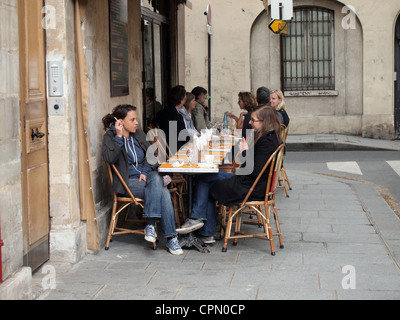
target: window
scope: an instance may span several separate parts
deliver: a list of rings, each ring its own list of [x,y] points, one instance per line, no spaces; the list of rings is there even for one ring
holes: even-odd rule
[[[294,9],[294,19],[289,23],[288,34],[283,36],[282,58],[283,62],[283,71],[284,75],[283,79],[285,91],[335,90],[334,44],[334,15],[333,11],[327,9],[310,7],[304,7]]]

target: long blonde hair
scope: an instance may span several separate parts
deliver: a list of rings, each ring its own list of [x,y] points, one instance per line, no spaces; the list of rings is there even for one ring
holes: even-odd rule
[[[287,111],[286,108],[285,98],[283,92],[280,90],[274,90],[271,92],[271,96],[274,92],[276,94],[281,101],[277,106],[275,109],[278,111],[282,109],[286,111]]]

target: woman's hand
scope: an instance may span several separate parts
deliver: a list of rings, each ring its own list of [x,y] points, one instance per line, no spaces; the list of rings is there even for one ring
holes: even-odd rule
[[[236,121],[236,124],[239,120],[239,118],[230,112],[228,112],[227,115],[228,118],[233,119]]]
[[[124,128],[120,120],[118,120],[115,124],[116,133],[118,137],[122,138],[123,137],[124,129]]]
[[[147,182],[147,176],[142,174],[141,173],[139,180],[139,182],[143,182],[141,181],[146,182]]]
[[[240,143],[239,147],[241,152],[243,152],[249,150],[249,147],[246,139],[243,137],[242,141]]]

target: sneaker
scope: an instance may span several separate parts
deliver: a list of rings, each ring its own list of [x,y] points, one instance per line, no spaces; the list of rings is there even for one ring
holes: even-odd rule
[[[203,241],[204,244],[212,244],[216,243],[216,241],[214,237],[215,236],[206,237],[203,236],[199,238]]]
[[[178,234],[188,234],[203,227],[204,226],[204,222],[202,220],[198,220],[188,219],[180,228],[176,230]]]
[[[145,240],[151,243],[156,243],[157,235],[155,230],[155,226],[153,225],[147,225],[145,229]]]
[[[168,248],[170,253],[174,255],[182,255],[183,253],[183,251],[180,245],[177,237],[176,237],[169,239],[167,242],[167,248]]]

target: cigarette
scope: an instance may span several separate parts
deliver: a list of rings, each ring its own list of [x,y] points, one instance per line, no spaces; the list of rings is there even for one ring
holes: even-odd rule
[[[119,121],[115,116],[114,119],[118,122]]]

